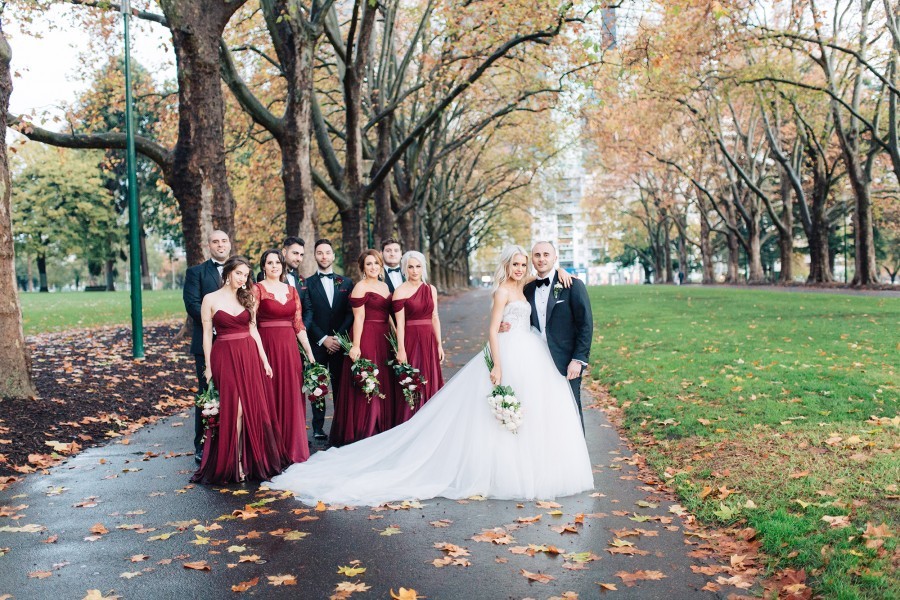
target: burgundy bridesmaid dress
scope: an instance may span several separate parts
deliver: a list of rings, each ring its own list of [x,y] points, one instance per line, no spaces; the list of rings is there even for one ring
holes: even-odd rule
[[[368,291],[362,298],[349,298],[352,308],[365,307],[365,318],[360,343],[361,357],[373,361],[379,371],[380,392],[386,396],[382,399],[376,396],[368,400],[355,383],[351,374],[352,361],[346,356],[342,369],[341,384],[335,404],[334,419],[330,435],[330,443],[335,446],[345,445],[371,436],[390,428],[390,422],[386,422],[383,407],[393,405],[395,386],[393,374],[387,363],[392,357],[387,336],[390,330],[389,319],[391,304],[390,298]]]
[[[398,425],[410,419],[424,403],[430,398],[444,385],[438,349],[438,345],[432,321],[432,316],[435,309],[431,286],[423,283],[413,295],[405,299],[393,300],[393,313],[404,311],[405,335],[405,347],[408,363],[419,370],[426,383],[420,400],[417,404],[415,410],[411,409],[399,389],[395,394],[392,426]]]
[[[258,282],[254,287],[254,295],[258,298],[257,326],[265,352],[273,371],[274,413],[281,432],[281,453],[288,464],[303,462],[310,456],[306,427],[306,409],[302,392],[303,367],[296,334],[305,329],[302,319],[301,302],[295,286],[288,286],[288,297],[284,303],[280,302]]]
[[[242,474],[246,480],[265,481],[280,473],[284,465],[280,449],[281,435],[273,413],[272,387],[261,360],[256,343],[250,335],[250,313],[246,309],[235,316],[219,309],[213,316],[213,324],[217,333],[210,355],[212,379],[219,394],[219,415],[217,428],[207,432],[201,465],[192,477],[191,481],[212,484],[222,484],[242,481]]]

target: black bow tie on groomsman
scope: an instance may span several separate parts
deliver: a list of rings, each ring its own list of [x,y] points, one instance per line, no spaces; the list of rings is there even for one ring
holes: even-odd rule
[[[333,279],[334,275],[333,273],[318,273],[319,277],[322,278],[326,278]]]
[[[388,267],[390,268],[385,269],[388,274],[393,273],[400,273],[400,267],[392,268]]]
[[[536,286],[539,287],[545,286],[549,286],[550,282],[550,278],[544,278],[542,279],[537,279],[536,282]]]

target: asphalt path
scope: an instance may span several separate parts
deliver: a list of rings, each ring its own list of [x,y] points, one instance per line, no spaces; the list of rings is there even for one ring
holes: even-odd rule
[[[244,595],[270,598],[330,598],[340,587],[366,591],[345,591],[341,598],[390,598],[390,592],[409,587],[428,599],[509,599],[565,597],[667,599],[723,597],[737,589],[724,587],[717,592],[699,591],[713,578],[693,571],[708,563],[688,555],[698,544],[670,493],[642,471],[601,410],[585,410],[587,440],[595,472],[595,491],[556,500],[560,507],[532,502],[430,499],[375,509],[319,506],[320,511],[255,485],[216,487],[188,484],[195,465],[190,450],[193,427],[189,413],[169,417],[126,438],[114,438],[105,446],[88,449],[44,474],[33,474],[0,492],[0,598],[82,599],[95,589],[104,597],[141,598],[219,598],[239,595],[231,587],[248,581]],[[484,341],[489,305],[489,291],[478,290],[442,300],[441,311],[447,358],[446,372],[449,376],[479,352]],[[636,579],[630,588],[617,573],[639,573],[651,579]],[[364,573],[339,574],[340,567],[365,568]],[[602,591],[600,583],[615,585],[616,591]],[[462,564],[434,565],[449,558]]]

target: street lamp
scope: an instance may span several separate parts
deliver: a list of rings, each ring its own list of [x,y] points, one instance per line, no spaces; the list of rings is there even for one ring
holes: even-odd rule
[[[122,0],[121,6],[124,28],[124,56],[126,111],[126,158],[129,231],[131,291],[132,343],[134,358],[144,358],[142,315],[142,292],[139,223],[139,210],[136,171],[136,156],[134,138],[134,126],[130,55],[129,22],[131,11],[130,0]]]

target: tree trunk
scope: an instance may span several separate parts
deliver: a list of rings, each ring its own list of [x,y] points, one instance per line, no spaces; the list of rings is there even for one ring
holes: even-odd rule
[[[711,239],[711,230],[707,216],[707,210],[706,203],[701,194],[698,194],[698,206],[701,212],[700,219],[700,234],[699,247],[701,255],[702,271],[702,283],[707,285],[715,283],[713,260],[713,253]]]
[[[666,221],[663,226],[664,228],[664,249],[663,247],[665,266],[665,283],[672,284],[674,283],[674,279],[672,255],[672,243],[670,235],[670,224]]]
[[[32,261],[30,255],[26,255],[25,258],[27,270],[27,281],[25,291],[30,292],[34,292],[33,272]],[[77,288],[77,281],[76,286]]]
[[[144,291],[152,291],[152,280],[149,268],[149,261],[147,251],[147,240],[146,231],[144,225],[143,215],[139,213],[139,222],[140,220],[139,230],[141,265],[142,287]]]
[[[311,109],[312,103],[314,55],[321,32],[321,25],[304,23],[298,15],[294,15],[285,1],[275,2],[275,15],[267,15],[270,30],[274,29],[280,41],[278,54],[284,70],[288,91],[286,98],[283,129],[279,138],[282,157],[282,177],[284,189],[285,213],[285,232],[287,236],[300,236],[311,249],[318,227],[310,160],[311,142]],[[302,274],[308,276],[315,271],[315,262],[307,260],[302,265]]]
[[[159,0],[171,30],[177,65],[179,93],[179,111],[178,135],[173,154],[172,168],[165,178],[179,203],[188,265],[200,264],[207,256],[208,250],[206,241],[214,229],[222,230],[234,239],[234,199],[227,181],[224,145],[224,99],[220,83],[219,42],[229,18],[247,0]]]
[[[46,261],[46,257],[42,252],[37,255],[36,259],[38,271],[39,285],[39,292],[49,292],[48,283]]]
[[[782,212],[780,221],[786,231],[782,231],[779,227],[779,246],[781,265],[781,270],[779,276],[779,282],[783,284],[788,284],[792,282],[793,278],[793,271],[792,267],[793,259],[793,238],[792,234],[793,230],[793,192],[791,184],[787,174],[783,170],[780,185],[780,189],[782,204]]]
[[[725,283],[730,284],[737,284],[741,282],[740,269],[740,242],[738,238],[738,234],[733,229],[736,225],[735,209],[732,202],[726,200],[723,202],[724,208],[724,213],[727,221],[726,226],[726,237],[728,253],[727,262],[727,272]]]
[[[105,278],[105,287],[106,291],[115,291],[115,261],[112,259],[107,259],[104,266]],[[131,282],[131,285],[135,285],[137,282]]]
[[[754,210],[748,223],[748,240],[749,244],[748,259],[748,283],[759,283],[765,280],[761,259],[761,230],[759,216]]]
[[[365,208],[354,201],[349,209],[339,212],[342,231],[342,246],[344,270],[345,274],[350,272],[350,265],[353,265],[360,255],[365,247],[364,212]]]
[[[398,232],[403,248],[410,250],[417,250],[422,251],[422,242],[419,235],[419,225],[418,214],[415,207],[413,207],[400,213],[396,219]],[[408,198],[405,194],[400,196],[398,205],[406,207],[413,201],[410,193]]]
[[[380,248],[383,240],[394,237],[395,217],[391,202],[391,191],[390,178],[386,177],[377,187],[374,192],[376,224],[375,233],[375,247]],[[377,142],[375,165],[383,165],[389,158],[391,150],[392,115],[387,115],[378,122],[376,127]],[[381,111],[377,102],[374,106],[376,112]],[[403,247],[409,249],[408,245]]]
[[[812,204],[809,213],[809,223],[804,223],[804,230],[808,241],[810,257],[810,270],[807,283],[825,283],[834,281],[829,241],[830,233],[830,227],[827,217],[826,206],[829,189],[827,181],[828,176],[824,168],[824,158],[817,156],[812,156],[813,164],[813,173]]]
[[[2,21],[0,21],[0,115],[2,131],[0,138],[0,397],[16,398],[35,397],[35,392],[30,371],[30,352],[25,344],[15,271],[15,262],[11,215],[11,192],[6,140],[6,122],[12,83],[10,71],[11,51],[2,30]]]

